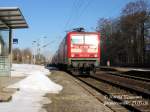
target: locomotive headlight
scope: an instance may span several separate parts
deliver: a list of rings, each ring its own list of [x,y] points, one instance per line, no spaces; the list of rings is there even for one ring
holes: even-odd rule
[[[71,54],[71,57],[74,57],[74,54]]]
[[[94,57],[97,57],[97,54],[95,54]]]

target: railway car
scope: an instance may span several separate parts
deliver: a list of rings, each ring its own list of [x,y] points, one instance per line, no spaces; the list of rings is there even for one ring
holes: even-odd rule
[[[80,73],[86,73],[95,72],[96,67],[98,67],[100,63],[100,33],[94,32],[85,32],[71,31],[73,32],[68,32],[63,40],[60,45],[58,50],[52,59],[52,63],[56,65],[60,68],[63,69],[67,69],[71,71],[77,71]]]

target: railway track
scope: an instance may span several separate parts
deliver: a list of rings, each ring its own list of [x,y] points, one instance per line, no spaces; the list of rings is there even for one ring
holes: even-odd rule
[[[75,77],[78,79],[95,90],[107,97],[103,102],[106,106],[110,107],[113,111],[119,111],[121,112],[123,110],[118,109],[118,105],[119,105],[130,111],[143,112],[150,112],[150,83],[145,81],[137,80],[125,77],[123,77],[107,74],[109,73],[101,72],[97,72],[96,75],[90,75],[89,77],[85,77],[81,76]]]
[[[92,77],[99,80],[109,83],[115,86],[121,87],[122,88],[127,89],[133,92],[133,91],[143,96],[144,97],[150,97],[150,82],[147,82],[139,80],[133,79],[129,77],[122,77],[119,75],[120,76],[116,75],[112,75],[101,71],[98,71],[95,75],[91,75],[91,77]]]
[[[150,82],[150,75],[149,77],[150,71],[146,70],[148,71],[143,71],[145,70],[141,71],[135,70],[130,69],[132,70],[120,71],[116,70],[118,69],[113,68],[109,68],[105,67],[107,68],[102,67],[102,68],[97,69],[103,71],[104,71],[113,75],[118,75],[118,76],[130,78],[138,80]]]
[[[121,73],[117,72],[108,71],[107,73],[109,74],[118,76],[123,77],[129,78],[142,81],[149,82],[150,82],[150,78],[148,78],[137,76],[126,74]]]

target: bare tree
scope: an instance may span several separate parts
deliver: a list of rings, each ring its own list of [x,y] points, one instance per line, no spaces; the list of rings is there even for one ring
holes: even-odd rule
[[[145,22],[149,17],[148,3],[143,0],[139,0],[135,2],[131,2],[126,5],[122,11],[121,20],[121,29],[124,34],[123,36],[126,37],[127,42],[129,60],[128,61],[132,63],[130,64],[144,64],[145,51],[144,34],[144,24]]]
[[[31,63],[32,61],[32,53],[30,49],[29,48],[25,48],[27,49],[22,50],[22,57],[23,63]]]
[[[110,39],[111,35],[111,23],[112,23],[110,19],[104,18],[100,18],[98,22],[98,24],[96,29],[99,33],[100,31],[101,37],[101,45],[100,43],[101,51],[101,57],[102,55],[101,60],[102,58],[101,63],[106,64],[107,61],[110,57],[109,53],[110,54],[109,52],[108,52],[110,44],[110,41],[111,37]]]
[[[22,53],[20,49],[18,48],[14,48],[12,53],[12,57],[14,58],[12,58],[14,63],[21,63],[22,61]]]
[[[115,19],[109,19],[103,18],[99,19],[97,26],[97,31],[101,33],[101,52],[102,56],[101,58],[102,62],[106,63],[107,60],[110,59],[114,65],[142,65],[144,64],[145,56],[145,49],[144,28],[144,24],[150,17],[149,12],[150,12],[148,8],[148,3],[143,0],[136,0],[138,1],[130,2],[124,7],[122,11],[121,16]]]

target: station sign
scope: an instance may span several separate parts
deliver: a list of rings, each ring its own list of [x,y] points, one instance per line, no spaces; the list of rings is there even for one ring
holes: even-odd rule
[[[18,44],[18,39],[16,38],[13,39],[13,44]]]

